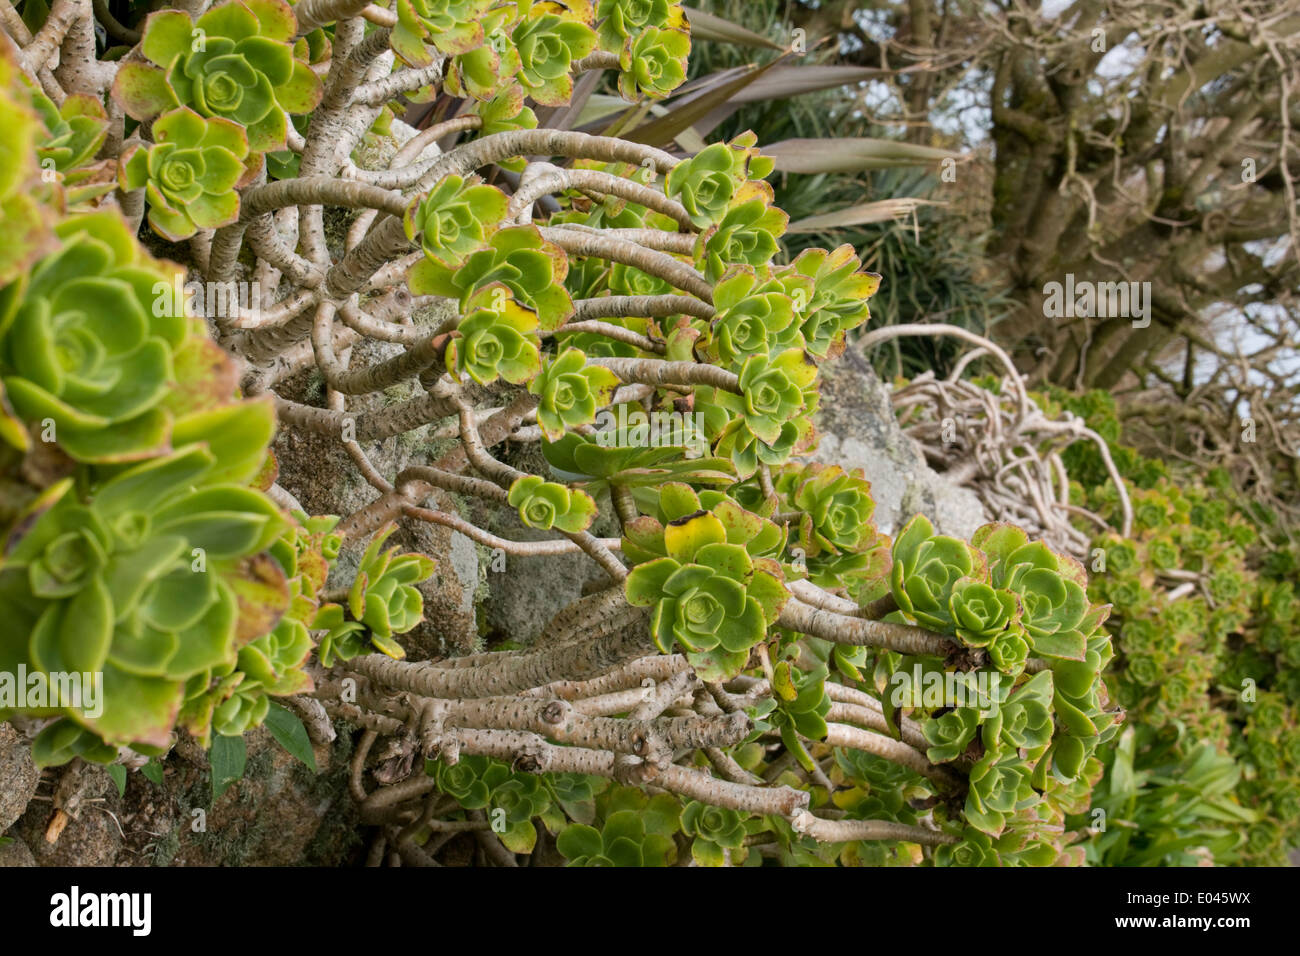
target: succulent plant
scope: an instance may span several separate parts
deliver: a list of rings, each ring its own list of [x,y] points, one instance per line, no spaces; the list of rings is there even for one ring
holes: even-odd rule
[[[552,331],[573,313],[572,300],[563,285],[568,261],[560,248],[543,240],[536,226],[528,225],[501,229],[491,235],[486,248],[471,253],[458,268],[449,267],[436,259],[426,258],[412,267],[409,280],[412,293],[445,296],[459,300],[463,313],[475,294],[495,283],[502,283],[522,307],[534,311],[541,331]]]
[[[467,376],[482,386],[501,378],[514,384],[524,384],[541,371],[540,352],[533,338],[538,328],[536,314],[515,301],[503,285],[493,284],[471,298],[468,308],[446,350],[446,366],[456,376]]]
[[[811,415],[816,409],[818,398],[816,389],[810,386],[801,393],[803,405],[796,415],[782,423],[774,441],[762,441],[751,428],[744,413],[745,404],[732,394],[718,390],[697,389],[697,407],[705,417],[709,432],[713,437],[715,455],[729,459],[739,477],[748,478],[756,472],[760,464],[779,466],[788,462],[792,455],[807,450],[813,438]]]
[[[599,24],[599,34],[602,48],[617,53],[626,40],[649,27],[656,27],[680,29],[684,22],[684,15],[680,5],[666,0],[597,0],[595,16]]]
[[[186,107],[160,115],[152,128],[157,144],[151,147],[134,146],[121,156],[118,179],[125,190],[145,189],[149,205],[149,222],[156,232],[174,242],[192,236],[199,229],[210,229],[230,224],[238,218],[239,198],[233,187],[245,174],[244,161],[248,154],[247,138],[242,128],[228,120],[206,119]]]
[[[786,748],[806,771],[813,772],[814,762],[803,743],[803,738],[822,741],[828,733],[826,719],[832,704],[825,690],[828,669],[823,664],[805,672],[786,659],[774,665],[772,709],[765,714],[761,708],[756,714],[755,730],[769,725],[778,731]]]
[[[717,653],[715,658],[700,658],[710,672],[736,673],[743,666],[752,647],[762,640],[787,596],[784,587],[771,559],[753,560],[743,545],[728,543],[725,524],[713,513],[701,512],[669,522],[663,529],[666,556],[636,566],[626,580],[627,599],[633,606],[654,607],[651,626],[656,645],[666,654],[677,643],[691,654]]]
[[[756,198],[729,207],[717,224],[701,234],[696,244],[696,258],[703,261],[703,272],[712,281],[718,281],[730,265],[746,264],[756,268],[766,266],[778,252],[778,237],[784,233],[789,217],[780,209],[767,204],[764,199]]]
[[[814,557],[824,552],[832,553],[865,551],[876,543],[878,535],[873,520],[875,505],[870,486],[859,468],[847,473],[837,466],[814,464],[782,476],[782,484],[794,484],[789,495],[790,502],[801,514],[799,521],[799,539],[807,557]]]
[[[952,845],[942,845],[936,848],[934,859],[936,866],[981,867],[1001,866],[999,853],[994,849],[992,840],[988,834],[979,829],[968,827],[964,832],[961,841]]]
[[[567,858],[570,866],[587,866],[660,867],[670,865],[675,855],[674,834],[680,831],[681,806],[670,794],[661,794],[651,797],[630,787],[617,787],[606,791],[597,800],[602,819],[600,827],[578,824],[567,826],[557,836],[556,847]]]
[[[571,533],[582,531],[589,527],[597,511],[595,502],[586,492],[569,488],[564,485],[546,481],[537,475],[525,475],[512,483],[507,502],[518,509],[520,519],[525,525],[542,530],[554,528]]]
[[[439,790],[453,797],[466,809],[482,809],[488,806],[491,798],[491,784],[484,778],[493,762],[489,757],[477,755],[463,755],[453,765],[440,760],[426,762],[426,772],[435,777]]]
[[[746,178],[746,157],[742,151],[734,150],[726,143],[715,143],[706,147],[694,156],[678,164],[665,176],[664,189],[666,195],[679,201],[686,209],[697,227],[706,227],[721,220]]]
[[[570,431],[555,442],[543,441],[542,450],[548,462],[568,480],[580,481],[593,492],[606,484],[616,484],[631,488],[660,485],[667,481],[690,481],[700,484],[731,484],[736,477],[730,463],[721,459],[702,457],[708,447],[707,441],[688,416],[675,422],[673,427],[661,430],[655,442],[649,439],[649,426],[636,417],[638,411],[645,417],[640,407],[616,406],[597,415],[598,430],[594,436]]]
[[[686,61],[690,51],[690,35],[683,20],[681,27],[670,28],[648,27],[626,39],[619,54],[621,70],[618,81],[619,92],[625,99],[635,102],[647,97],[655,99],[664,97],[683,83],[686,76]]]
[[[520,65],[517,78],[531,98],[541,105],[550,106],[566,105],[573,94],[573,81],[570,73],[573,63],[589,54],[597,45],[597,34],[580,16],[578,11],[585,5],[586,17],[590,18],[590,5],[566,4],[548,1],[531,3],[527,12],[512,32],[511,40],[518,54]]]
[[[394,639],[394,635],[405,633],[423,620],[423,599],[416,585],[428,579],[435,571],[435,561],[419,553],[401,553],[396,546],[381,552],[382,547],[396,527],[390,526],[374,536],[363,555],[348,596],[348,606],[353,618],[368,627],[371,643],[381,652],[398,659],[404,657],[404,652]]]
[[[782,427],[799,411],[807,407],[804,393],[812,384],[816,376],[816,367],[800,349],[789,349],[774,357],[754,356],[746,361],[739,375],[742,401],[739,411],[748,429],[761,441],[770,445],[779,438]]]
[[[673,285],[663,279],[622,263],[616,263],[609,269],[608,286],[611,292],[627,295],[653,295],[668,294],[674,292]]]
[[[789,273],[812,280],[813,295],[799,304],[800,328],[808,351],[819,359],[835,356],[843,350],[846,332],[864,324],[871,317],[867,300],[878,290],[881,278],[878,274],[861,271],[861,262],[851,245],[844,244],[831,251],[816,248],[803,251],[789,267]]]
[[[445,79],[445,88],[455,95],[483,101],[490,100],[513,81],[521,66],[519,53],[510,37],[519,11],[518,5],[505,3],[491,6],[475,18],[480,26],[484,41],[473,48],[453,55]]]
[[[427,195],[415,201],[408,207],[404,223],[408,238],[414,240],[418,234],[424,254],[448,269],[457,268],[469,254],[483,248],[490,234],[506,216],[508,200],[496,187],[480,184],[467,184],[462,177],[453,175],[443,178]]]
[[[984,569],[978,554],[965,543],[952,537],[935,534],[933,527],[924,516],[916,515],[903,529],[894,540],[891,579],[892,593],[900,609],[926,627],[945,632],[954,626],[950,601],[952,595],[962,580],[982,578]]]
[[[180,10],[162,10],[149,15],[140,49],[149,62],[127,61],[119,69],[114,85],[114,96],[134,119],[147,120],[178,106],[188,106],[203,116],[228,120],[246,130],[248,149],[255,153],[284,148],[287,134],[287,115],[313,111],[322,96],[322,84],[307,63],[296,58],[291,43],[297,26],[291,7],[283,0],[231,0],[210,9],[196,20]]]
[[[988,525],[978,531],[971,541],[988,556],[993,587],[1009,589],[1019,596],[1023,611],[1021,622],[1035,653],[1043,656],[1083,659],[1086,639],[1104,618],[1106,609],[1093,610],[1086,596],[1086,574],[1076,560],[1055,554],[1041,542],[1029,543],[1024,532],[1011,526]]]
[[[394,52],[410,65],[419,67],[433,63],[433,57],[424,44],[430,44],[443,54],[451,56],[470,52],[483,44],[485,39],[480,17],[493,5],[491,0],[399,0],[396,7],[397,21],[392,30],[390,44]]]
[[[235,662],[241,623],[242,563],[265,549],[279,534],[284,522],[275,506],[259,493],[243,487],[205,481],[217,461],[207,450],[195,446],[122,470],[83,500],[67,480],[54,486],[34,505],[31,515],[12,532],[0,570],[0,589],[11,618],[10,636],[0,647],[3,663],[46,672],[104,673],[103,712],[95,718],[73,709],[63,713],[110,744],[166,744],[189,677]],[[261,403],[244,406],[249,416],[269,414]],[[271,595],[272,607],[282,609],[280,595]]]
[[[692,857],[698,864],[706,866],[723,866],[726,862],[726,850],[738,850],[742,847],[746,833],[743,815],[734,809],[713,806],[693,800],[687,802],[682,811],[681,820],[682,832],[694,838],[692,844]]]
[[[6,132],[0,169],[0,211],[8,230],[5,243],[0,248],[0,288],[16,280],[52,245],[49,210],[38,197],[43,173],[36,161],[36,149],[48,132],[30,108],[30,88],[18,78],[23,75],[14,56],[0,56],[0,125]],[[4,411],[3,395],[0,395],[0,431],[13,430]]]
[[[338,661],[346,661],[370,651],[372,647],[368,638],[366,626],[361,622],[348,618],[344,606],[334,603],[327,603],[321,606],[311,625],[314,630],[323,631],[317,647],[317,655],[323,667],[331,667]]]
[[[716,536],[719,525],[727,543],[741,546],[752,558],[775,562],[783,551],[786,539],[783,529],[768,518],[747,510],[728,494],[712,489],[696,491],[689,485],[675,480],[661,484],[652,492],[642,490],[645,514],[626,524],[622,544],[624,555],[637,565],[669,554],[667,525],[698,517],[700,512],[707,512],[711,517],[706,523],[710,528],[700,528]],[[764,568],[780,576],[779,565],[763,564]]]
[[[547,362],[541,373],[530,382],[529,391],[539,396],[538,424],[544,436],[551,441],[558,441],[568,429],[595,422],[598,408],[608,404],[619,381],[618,377],[607,369],[586,364],[587,358],[579,348],[570,348]]]
[[[923,734],[930,745],[926,751],[927,759],[932,763],[938,764],[950,761],[964,753],[979,729],[980,715],[978,709],[971,707],[957,707],[939,717],[926,719],[922,725]]]
[[[1017,688],[1006,701],[996,708],[981,728],[982,738],[986,751],[991,752],[1003,747],[1022,753],[1027,761],[1035,761],[1046,751],[1052,739],[1055,728],[1052,711],[1053,684],[1051,671],[1042,671]]]
[[[1019,630],[1020,604],[1016,594],[1006,589],[996,589],[981,581],[970,579],[960,579],[953,585],[949,599],[949,608],[954,634],[968,646],[986,648],[1006,632]]]
[[[1008,629],[998,634],[987,647],[989,658],[999,671],[1014,676],[1020,674],[1026,665],[1030,651],[1030,645],[1023,631]]]
[[[31,93],[32,104],[42,120],[46,133],[34,150],[43,169],[53,169],[59,173],[65,185],[76,182],[76,171],[91,163],[105,141],[109,124],[107,113],[99,99],[85,94],[70,94],[58,107],[43,93],[33,89]]]
[[[708,352],[725,365],[741,365],[749,358],[756,355],[768,356],[802,344],[794,318],[794,302],[777,283],[760,283],[752,266],[740,266],[729,269],[713,290],[716,312],[709,329]]]
[[[995,837],[1003,832],[1011,815],[1017,811],[1032,805],[1039,800],[1039,794],[1031,787],[1029,768],[1017,755],[1001,759],[997,752],[991,752],[973,766],[969,775],[970,785],[965,806],[966,821],[983,832]]]
[[[190,332],[181,305],[156,309],[155,283],[171,286],[172,275],[140,251],[120,218],[109,212],[67,218],[57,229],[62,247],[38,262],[28,275],[0,290],[0,380],[10,403],[23,420],[52,422],[58,443],[69,456],[86,461],[128,461],[161,451],[167,439],[169,419],[162,406],[174,377],[174,356]]]

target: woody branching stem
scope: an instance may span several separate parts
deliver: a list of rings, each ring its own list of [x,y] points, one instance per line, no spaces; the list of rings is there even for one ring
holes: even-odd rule
[[[920,627],[880,620],[897,609],[893,593],[864,603],[828,558],[867,545],[861,528],[871,517],[852,500],[857,477],[821,474],[797,488],[815,499],[824,478],[839,482],[826,501],[808,505],[790,489],[793,471],[805,468],[819,365],[865,320],[872,279],[846,248],[786,265],[772,257],[787,221],[758,179],[766,161],[748,135],[685,160],[649,144],[526,123],[573,124],[583,104],[554,107],[560,83],[494,47],[516,41],[525,17],[584,17],[591,34],[567,72],[619,71],[618,89],[650,104],[668,91],[654,88],[684,38],[680,22],[637,39],[663,44],[611,42],[609,30],[622,29],[610,11],[596,24],[590,4],[486,4],[499,86],[484,91],[482,71],[465,52],[451,53],[440,5],[306,0],[282,8],[297,26],[272,40],[278,6],[252,6],[268,43],[296,56],[283,132],[247,132],[224,218],[196,203],[195,227],[179,248],[206,287],[231,292],[230,310],[207,305],[215,341],[234,360],[221,388],[265,411],[269,405],[283,439],[275,454],[286,456],[299,442],[355,477],[338,522],[311,539],[325,556],[323,538],[343,549],[317,586],[294,583],[294,609],[320,599],[305,621],[317,651],[303,656],[315,689],[293,697],[293,707],[320,743],[344,720],[361,729],[347,783],[365,822],[378,832],[371,860],[434,866],[443,840],[463,840],[498,865],[515,866],[517,844],[424,771],[424,759],[438,760],[439,774],[472,756],[508,763],[509,771],[587,775],[784,822],[777,830],[832,843],[872,840],[939,846],[959,841],[953,814],[945,830],[844,818],[786,782],[803,780],[831,795],[842,782],[835,763],[868,755],[906,768],[909,788],[953,806],[980,783],[974,748],[937,766],[928,757],[934,727],[885,705],[840,648],[829,669],[811,668],[809,651],[826,642],[983,666],[992,653]],[[952,407],[985,414],[987,425],[964,434],[951,476],[1021,502],[1070,543],[1069,484],[1058,451],[1072,439],[1095,441],[1119,488],[1127,529],[1132,513],[1104,443],[1080,424],[1048,421],[1010,360],[992,341],[946,325],[874,328],[861,341],[865,347],[903,335],[952,335],[1003,363],[1006,398],[977,399],[958,375],[946,382],[920,377],[894,397],[904,423],[932,458],[944,455],[925,412]],[[99,162],[158,148],[169,127],[115,85],[173,41],[149,37],[150,22],[179,37],[185,16],[118,21],[101,0],[55,0],[41,24],[0,0],[0,27],[17,49],[16,66],[57,104],[111,101]],[[583,556],[580,573],[565,560],[571,599],[528,644],[490,651],[479,633],[453,634],[442,605],[427,605],[430,574],[461,581],[467,540],[513,560]],[[703,458],[655,443],[619,416],[621,446],[609,447],[602,411],[690,417]],[[95,202],[168,235],[155,184],[127,180]],[[300,473],[273,476],[269,457],[255,483],[274,505],[293,513],[330,489],[299,486]],[[443,660],[403,660],[400,637],[422,623],[440,644],[466,653]],[[109,61],[95,56],[95,16],[115,41],[133,48]],[[449,554],[401,554],[435,524]],[[811,561],[810,580],[782,574],[797,541]],[[187,354],[173,368],[182,385],[210,356]],[[166,4],[195,19],[212,6],[205,0]]]

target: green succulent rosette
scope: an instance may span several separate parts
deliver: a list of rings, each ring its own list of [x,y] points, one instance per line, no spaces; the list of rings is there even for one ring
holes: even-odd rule
[[[600,813],[599,826],[576,823],[565,827],[557,836],[556,847],[572,866],[627,867],[661,867],[670,865],[677,854],[673,836],[680,831],[682,808],[673,796],[662,793],[651,797],[633,787],[615,787],[596,798]]]
[[[444,81],[446,90],[454,95],[486,102],[492,99],[514,81],[521,68],[520,56],[510,35],[518,19],[519,6],[510,2],[492,6],[476,18],[485,41],[475,47],[452,56]]]
[[[536,845],[537,832],[532,820],[540,816],[548,818],[553,800],[545,778],[533,774],[514,772],[503,762],[479,755],[464,755],[453,765],[441,760],[426,761],[426,773],[434,777],[439,790],[454,798],[467,810],[487,810],[494,815],[502,814],[505,827],[497,836],[514,853],[531,853]]]
[[[1015,593],[1004,589],[996,589],[981,581],[963,578],[953,585],[949,598],[949,609],[954,634],[970,647],[987,648],[1005,633],[1019,629],[1020,603]]]
[[[714,143],[674,167],[665,177],[664,188],[665,194],[681,203],[697,227],[705,228],[721,219],[746,180],[747,167],[745,151],[734,149],[726,143]]]
[[[773,356],[755,355],[746,360],[739,373],[740,394],[709,388],[696,388],[696,410],[702,414],[716,454],[731,461],[741,478],[752,476],[760,464],[779,466],[810,444],[812,436],[811,414],[816,410],[818,397],[815,385],[817,369],[801,349],[791,348]]]
[[[242,647],[234,664],[204,672],[190,679],[179,723],[206,745],[210,740],[210,733],[231,737],[240,736],[264,722],[270,709],[272,696],[287,696],[312,690],[313,682],[303,668],[314,646],[309,631],[302,622],[286,615],[271,632]]]
[[[620,51],[626,40],[651,27],[674,29],[681,29],[685,26],[684,14],[680,5],[666,0],[598,0],[595,11],[601,48],[613,52]]]
[[[483,45],[485,38],[480,18],[493,4],[492,0],[398,0],[396,7],[397,20],[390,37],[390,47],[403,61],[414,67],[423,67],[433,63],[433,54],[426,48],[426,42],[444,55],[451,56],[467,53]]]
[[[517,509],[521,520],[525,525],[541,530],[557,529],[569,533],[584,531],[590,526],[597,512],[595,501],[586,492],[553,482],[548,482],[536,475],[525,475],[512,483],[508,493],[508,503]]]
[[[1074,559],[1057,554],[1041,542],[1029,542],[1026,534],[1015,526],[994,524],[982,527],[972,539],[972,544],[988,556],[991,581],[994,587],[1013,591],[1019,597],[1023,611],[1021,623],[1037,655],[1081,661],[1086,651],[1086,638],[1097,629],[1108,611],[1107,607],[1093,608],[1086,595],[1087,578],[1082,566]]]
[[[37,144],[35,153],[43,170],[54,169],[65,186],[71,186],[85,178],[89,172],[83,168],[90,165],[106,139],[109,123],[107,113],[99,99],[85,94],[70,94],[59,107],[34,87],[31,91],[32,104],[44,125],[46,134]]]
[[[471,253],[458,267],[452,267],[434,258],[427,257],[414,265],[409,273],[409,286],[416,295],[432,294],[457,299],[465,312],[475,294],[494,283],[502,283],[520,305],[534,313],[541,331],[553,331],[574,313],[573,302],[563,283],[568,270],[567,256],[557,246],[544,240],[535,225],[501,228],[488,238],[487,247]]]
[[[530,392],[539,396],[537,419],[543,435],[550,441],[558,441],[568,429],[595,422],[598,409],[608,404],[619,383],[618,376],[601,366],[587,365],[587,356],[578,348],[569,348],[545,365],[541,373],[528,384]]]
[[[463,177],[452,175],[443,178],[427,195],[412,202],[405,215],[404,224],[407,237],[414,241],[417,237],[426,256],[451,269],[458,267],[468,255],[484,247],[488,238],[506,216],[508,201],[502,192],[494,187],[482,184],[467,184]]]
[[[926,757],[931,763],[938,764],[951,761],[963,754],[979,730],[980,712],[974,707],[957,707],[939,717],[926,719],[922,724],[922,731],[929,746],[926,751]]]
[[[0,290],[0,381],[10,404],[23,421],[54,424],[54,438],[73,459],[96,462],[129,461],[156,454],[165,448],[171,419],[163,404],[175,379],[174,359],[191,331],[181,303],[156,309],[156,286],[172,287],[173,274],[146,256],[138,247],[118,215],[102,212],[68,218],[56,228],[61,248],[37,262],[28,274]]]
[[[999,836],[1006,828],[1009,820],[1016,811],[1031,807],[1041,799],[1031,784],[1029,766],[1016,755],[1002,757],[996,752],[990,752],[973,766],[969,776],[970,784],[964,809],[967,823],[993,837]]]
[[[805,393],[816,381],[817,367],[801,349],[789,349],[773,357],[753,356],[746,360],[739,374],[740,396],[727,395],[726,403],[735,408],[749,431],[765,444],[772,445],[780,438],[783,426],[808,406]]]
[[[989,835],[979,829],[967,828],[959,842],[951,845],[941,845],[935,848],[934,865],[941,867],[994,867],[1001,866],[1000,857]]]
[[[796,303],[801,333],[809,351],[819,359],[838,356],[844,349],[847,332],[864,324],[870,317],[868,300],[878,289],[881,277],[877,274],[861,271],[861,262],[851,245],[844,244],[831,251],[813,248],[800,253],[789,267],[788,274],[806,278],[812,282],[812,296]]]
[[[705,275],[710,281],[717,282],[731,265],[744,264],[757,268],[766,267],[779,250],[778,239],[784,232],[789,220],[788,214],[761,198],[753,198],[729,207],[720,220],[700,235],[696,242],[695,259],[701,263]]]
[[[522,87],[517,83],[511,83],[487,101],[476,102],[474,109],[483,122],[478,131],[479,137],[521,129],[535,129],[539,123],[535,112],[525,104],[525,95]],[[524,157],[514,157],[498,161],[497,165],[515,172],[521,172],[525,165]]]
[[[37,500],[11,531],[0,568],[0,596],[11,623],[0,643],[0,666],[12,673],[20,664],[32,672],[103,674],[102,712],[72,707],[51,708],[47,714],[61,714],[113,746],[133,743],[166,747],[191,676],[235,663],[245,613],[261,621],[282,611],[282,591],[273,586],[268,608],[244,600],[246,563],[266,549],[285,526],[281,515],[268,498],[246,487],[210,481],[218,460],[201,446],[194,446],[123,470],[85,495],[73,490],[70,479],[55,485]],[[270,414],[261,403],[242,407],[250,417]]]
[[[423,598],[416,586],[429,578],[434,572],[436,564],[430,557],[416,553],[399,553],[397,546],[381,552],[383,545],[396,528],[390,525],[375,536],[364,553],[348,595],[348,607],[353,618],[368,628],[370,641],[377,650],[396,659],[404,658],[405,653],[393,636],[408,632],[423,620]]]
[[[1042,671],[1023,683],[999,706],[994,709],[981,728],[982,739],[986,752],[1018,752],[1031,764],[1047,751],[1056,729],[1052,708],[1054,689],[1052,672]]]
[[[785,746],[804,770],[812,773],[816,763],[803,744],[803,739],[824,740],[828,733],[826,718],[833,703],[824,689],[829,670],[823,663],[808,671],[803,671],[788,660],[781,660],[773,668],[773,697],[768,705],[761,706],[754,711],[755,729],[761,732],[771,728],[778,731]]]
[[[802,513],[799,523],[799,540],[807,556],[813,557],[826,552],[833,554],[864,551],[874,546],[878,537],[873,518],[875,505],[870,486],[860,468],[848,473],[837,466],[814,464],[790,475],[797,483],[789,497],[791,504]]]
[[[152,13],[146,21],[141,49],[147,62],[127,61],[119,68],[112,93],[130,116],[143,122],[177,106],[188,106],[204,117],[226,119],[245,129],[249,150],[255,153],[286,148],[287,114],[311,113],[322,97],[322,83],[306,62],[295,58],[292,43],[297,27],[291,6],[283,0],[231,0],[207,11],[195,21],[184,11],[165,10]]]
[[[119,182],[124,190],[145,189],[149,205],[149,222],[156,232],[172,242],[186,239],[200,229],[214,229],[237,221],[240,201],[234,187],[246,173],[244,162],[249,152],[244,130],[228,120],[206,119],[187,107],[165,113],[156,120],[152,131],[157,143],[151,147],[136,145],[125,151],[119,162]]]
[[[933,527],[923,515],[916,515],[901,531],[894,542],[891,575],[891,590],[900,610],[923,626],[947,633],[954,627],[950,602],[951,595],[962,580],[983,578],[985,569],[981,555],[964,542],[951,537],[935,534]]]
[[[651,296],[671,293],[675,290],[671,283],[657,276],[653,276],[634,267],[623,263],[614,263],[608,270],[607,280],[610,291],[618,294]]]
[[[561,106],[568,103],[573,94],[572,65],[592,51],[597,45],[597,35],[590,25],[591,9],[588,2],[575,3],[571,0],[565,3],[545,1],[532,3],[527,13],[515,27],[511,36],[520,64],[516,79],[533,100],[544,106]]]
[[[535,341],[538,323],[535,313],[517,303],[503,284],[493,284],[472,297],[468,305],[469,310],[459,323],[453,337],[446,347],[445,359],[448,370],[457,378],[466,376],[481,385],[487,385],[500,378],[517,385],[527,382],[541,371],[540,351]]]
[[[671,28],[648,27],[626,38],[619,53],[621,70],[618,80],[619,94],[629,102],[637,102],[645,98],[660,99],[668,95],[685,81],[687,61],[691,44],[688,24],[683,17],[679,25]]]
[[[0,58],[0,126],[5,132],[3,146],[5,162],[0,163],[0,215],[6,224],[6,241],[0,248],[0,288],[20,278],[53,244],[50,226],[51,211],[42,198],[42,170],[36,161],[38,148],[50,131],[43,127],[37,114],[31,107],[31,93],[15,57],[3,54]],[[0,393],[0,438],[7,438],[6,433],[22,431],[7,417]]]
[[[663,541],[667,556],[640,564],[629,573],[624,590],[631,605],[653,608],[651,626],[655,644],[667,654],[679,643],[701,675],[733,675],[743,669],[751,648],[762,640],[788,597],[779,565],[769,558],[754,559],[742,544],[728,542],[726,526],[715,514],[703,511],[668,522],[663,528]]]
[[[705,511],[720,524],[727,542],[741,546],[752,558],[779,559],[785,549],[786,537],[784,529],[768,518],[746,509],[726,493],[713,489],[697,490],[680,481],[658,482],[652,495],[648,494],[638,502],[648,512],[625,524],[622,545],[624,556],[637,565],[668,555],[666,525],[692,518]]]
[[[741,850],[747,834],[744,817],[740,812],[730,808],[719,807],[691,800],[683,808],[681,818],[682,832],[693,838],[691,855],[697,864],[704,866],[726,866],[728,850]]]
[[[753,268],[747,265],[730,268],[714,288],[715,317],[710,321],[707,354],[725,366],[742,365],[751,356],[776,354],[803,345],[795,323],[794,302],[777,283],[759,281]]]

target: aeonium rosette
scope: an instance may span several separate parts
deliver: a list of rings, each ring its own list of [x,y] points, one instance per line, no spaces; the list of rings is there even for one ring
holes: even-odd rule
[[[525,475],[513,482],[508,493],[508,503],[518,509],[520,519],[525,525],[541,530],[557,529],[571,534],[586,530],[594,519],[597,510],[595,502],[586,492],[553,482],[548,482],[536,475]]]
[[[666,654],[679,643],[701,675],[730,676],[742,670],[753,646],[763,639],[787,598],[779,565],[770,558],[753,558],[743,545],[729,542],[725,525],[715,514],[703,511],[668,522],[663,528],[663,544],[668,555],[636,566],[625,583],[629,604],[653,608],[652,633],[658,648]]]
[[[149,14],[140,47],[146,61],[124,61],[117,73],[112,93],[131,117],[144,121],[179,106],[188,106],[202,116],[227,119],[245,130],[250,151],[256,153],[285,148],[288,125],[286,114],[309,114],[320,102],[323,86],[307,63],[296,58],[291,44],[298,26],[291,7],[283,0],[228,0],[193,20],[187,12],[164,10]]]
[[[794,302],[783,287],[776,283],[759,281],[752,266],[737,266],[730,269],[715,286],[713,295],[716,314],[710,322],[706,349],[708,356],[725,365],[741,365],[752,356],[777,354],[803,344],[795,320]]]
[[[412,293],[445,296],[459,301],[462,313],[466,311],[474,294],[495,283],[501,283],[522,307],[534,312],[540,331],[553,331],[574,313],[573,301],[563,285],[568,269],[567,257],[557,246],[543,239],[536,226],[527,225],[499,229],[490,236],[485,247],[471,253],[458,265],[445,263],[436,258],[426,257],[410,269],[409,283]]]
[[[142,252],[118,215],[104,212],[68,218],[55,229],[62,246],[36,263],[29,272],[0,291],[0,381],[8,401],[23,420],[53,422],[53,437],[67,454],[78,460],[100,462],[136,460],[164,449],[172,419],[164,406],[175,377],[175,358],[192,336],[182,303],[173,302],[159,309],[155,286],[172,287],[174,274]]]
[[[517,303],[502,284],[492,284],[472,297],[468,303],[469,311],[459,322],[453,337],[447,346],[445,356],[447,367],[454,377],[467,376],[480,385],[487,385],[501,378],[513,384],[524,384],[541,370],[540,352],[535,340],[538,324],[535,313]]]
[[[198,673],[234,664],[240,640],[255,637],[246,630],[269,617],[273,622],[289,596],[282,574],[264,560],[252,573],[247,565],[277,538],[285,522],[275,505],[255,490],[218,480],[217,458],[202,447],[194,446],[120,471],[84,499],[64,480],[39,497],[11,533],[0,569],[0,595],[11,622],[0,642],[0,666],[11,673],[20,665],[31,671],[103,675],[102,711],[62,704],[42,713],[61,714],[111,745],[166,746],[189,680]],[[269,407],[259,403],[240,406],[243,417],[269,416]],[[265,584],[256,598],[241,583],[250,572]],[[227,424],[258,432],[255,422],[232,418]]]
[[[954,626],[950,598],[962,579],[980,580],[986,573],[982,556],[965,542],[952,537],[936,534],[932,525],[923,515],[917,515],[901,530],[894,543],[891,576],[891,590],[900,610],[923,626],[946,632]]]
[[[404,224],[407,237],[413,240],[417,237],[426,256],[447,268],[457,268],[468,255],[484,247],[488,237],[506,216],[507,200],[503,193],[494,187],[478,183],[467,183],[461,176],[451,175],[444,178],[425,196],[412,202],[406,213]]]
[[[561,354],[549,360],[541,373],[529,383],[529,391],[539,396],[538,424],[544,436],[550,441],[560,440],[567,429],[589,424],[596,420],[597,410],[609,402],[619,382],[618,377],[604,367],[588,365],[585,354],[578,348],[568,348]]]
[[[249,154],[245,130],[225,119],[207,119],[184,107],[161,115],[154,123],[153,134],[158,144],[151,147],[132,146],[120,158],[119,180],[124,190],[144,189],[149,206],[148,221],[157,233],[174,242],[191,236],[199,229],[212,229],[232,223],[238,218],[240,202],[234,187],[246,176],[244,161]]]

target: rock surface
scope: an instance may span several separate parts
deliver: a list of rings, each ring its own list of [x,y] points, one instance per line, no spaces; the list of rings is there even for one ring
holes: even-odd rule
[[[30,756],[28,743],[8,723],[0,724],[0,835],[19,819],[36,791],[39,773]]]
[[[33,867],[37,865],[34,857],[30,850],[22,840],[13,836],[0,839],[0,868]],[[6,838],[10,842],[2,842]]]
[[[821,442],[812,457],[819,462],[864,470],[876,502],[875,518],[880,531],[894,535],[917,512],[928,516],[940,532],[966,539],[981,525],[991,520],[975,493],[944,478],[928,465],[921,450],[900,428],[890,402],[889,389],[851,346],[840,358],[824,365],[821,371],[821,401],[817,419]]]

